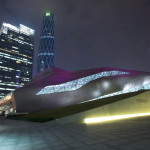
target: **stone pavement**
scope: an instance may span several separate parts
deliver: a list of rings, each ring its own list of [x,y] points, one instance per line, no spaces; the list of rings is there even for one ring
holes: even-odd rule
[[[36,123],[21,121],[2,119],[0,121],[0,150],[150,150],[150,120],[146,118],[142,120],[136,120],[132,119],[128,120],[116,121],[104,123],[94,124],[89,125],[83,124],[74,124],[54,125],[50,125],[42,123]]]

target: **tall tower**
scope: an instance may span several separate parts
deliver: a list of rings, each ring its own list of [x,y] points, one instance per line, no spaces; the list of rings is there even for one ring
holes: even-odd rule
[[[54,18],[52,13],[48,12],[46,12],[45,14],[44,12],[43,22],[41,31],[40,42],[38,55],[37,68],[37,73],[50,67],[53,67],[54,65]]]
[[[6,95],[11,92],[15,90],[16,88],[21,87],[28,82],[29,82],[32,76],[33,56],[34,44],[33,46],[34,38],[34,30],[25,26],[21,24],[17,27],[7,23],[3,23],[1,28],[0,31],[0,98],[4,97]]]

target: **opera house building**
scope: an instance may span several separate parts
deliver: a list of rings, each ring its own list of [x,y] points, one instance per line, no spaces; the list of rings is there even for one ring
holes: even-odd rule
[[[113,116],[116,115],[124,115],[144,113],[149,113],[150,105],[150,72],[145,72],[129,70],[113,68],[100,68],[83,70],[75,71],[68,71],[53,67],[48,69],[47,69],[33,77],[31,81],[22,87],[15,90],[11,93],[1,99],[0,100],[0,106],[1,110],[5,109],[8,116],[15,116],[19,118],[24,118],[24,120],[29,120],[34,121],[39,120],[43,121],[56,120],[63,120],[64,117],[66,121],[74,122],[72,121],[81,121],[85,118]]]

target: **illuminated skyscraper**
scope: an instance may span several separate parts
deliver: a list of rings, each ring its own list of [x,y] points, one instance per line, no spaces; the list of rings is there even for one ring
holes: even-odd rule
[[[0,32],[0,98],[6,95],[12,91],[19,87],[21,87],[30,80],[32,76],[33,57],[33,53],[34,45],[33,47],[34,30],[31,29],[21,24],[17,27],[7,23],[3,23]]]
[[[39,49],[37,65],[37,72],[39,72],[46,69],[50,67],[53,67],[54,65],[54,18],[52,13],[48,12],[46,12],[45,14],[44,12],[43,22],[41,30],[40,42]]]

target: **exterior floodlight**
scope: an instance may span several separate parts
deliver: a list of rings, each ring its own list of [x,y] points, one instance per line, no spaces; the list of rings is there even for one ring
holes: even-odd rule
[[[145,116],[150,116],[150,113],[143,113],[139,114],[132,114],[126,115],[114,116],[104,117],[90,118],[85,118],[84,123],[88,124],[91,123],[98,123],[107,121],[118,120],[123,119],[136,117]]]

